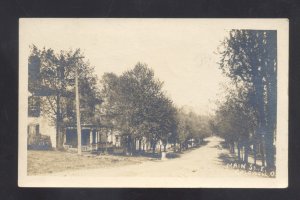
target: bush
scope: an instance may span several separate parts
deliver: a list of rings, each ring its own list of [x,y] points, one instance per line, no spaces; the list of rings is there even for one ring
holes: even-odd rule
[[[29,144],[28,145],[28,150],[52,150],[52,145],[51,141],[50,136],[42,135],[35,135],[31,143]]]

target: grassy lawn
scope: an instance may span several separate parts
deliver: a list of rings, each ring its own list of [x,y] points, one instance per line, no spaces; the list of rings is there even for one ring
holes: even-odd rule
[[[103,168],[140,163],[147,160],[151,160],[151,158],[141,157],[128,157],[124,156],[102,155],[98,155],[98,156],[87,153],[80,156],[75,153],[68,152],[50,151],[38,151],[28,150],[28,166],[27,171],[28,175],[36,175],[49,174],[62,171],[69,170],[83,169],[94,168]]]

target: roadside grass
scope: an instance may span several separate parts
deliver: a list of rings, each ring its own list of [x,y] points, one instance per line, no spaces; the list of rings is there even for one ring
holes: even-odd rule
[[[110,155],[93,155],[89,153],[85,153],[82,155],[77,155],[79,154],[63,151],[40,151],[28,150],[27,163],[27,174],[30,176],[49,174],[69,170],[85,169],[114,167],[122,165],[122,166],[126,165],[135,164],[141,163],[148,160],[151,160],[151,158],[143,157],[142,156],[136,157],[118,156]]]
[[[47,151],[33,150],[27,150],[27,174],[30,176],[44,175],[70,170],[70,171],[82,169],[109,168],[113,167],[129,165],[134,164],[138,164],[147,161],[155,161],[160,159],[161,154],[159,153],[152,154],[152,152],[147,152],[131,155],[133,156],[127,156],[119,154],[114,155],[112,154],[94,153],[94,154],[86,152],[79,156],[76,152],[64,151],[59,151],[51,150]],[[171,151],[167,152],[166,158],[170,159],[179,158],[183,154],[187,153],[202,146],[206,144],[198,146],[192,147],[184,151],[175,153]]]

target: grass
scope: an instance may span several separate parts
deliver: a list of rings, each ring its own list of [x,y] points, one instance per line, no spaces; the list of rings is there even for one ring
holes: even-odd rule
[[[29,176],[40,175],[44,175],[63,171],[70,170],[84,169],[101,168],[113,167],[122,165],[137,164],[147,160],[151,160],[153,158],[148,158],[140,156],[138,157],[116,156],[112,155],[93,155],[88,153],[81,155],[77,155],[76,153],[55,151],[39,151],[29,150],[27,159],[28,163],[27,172]]]
[[[110,154],[99,154],[83,153],[82,155],[78,155],[76,152],[64,151],[50,151],[28,150],[27,161],[27,174],[30,176],[41,175],[45,175],[59,172],[69,170],[71,171],[81,169],[87,169],[104,168],[120,166],[135,164],[141,163],[145,161],[154,160],[160,159],[161,154],[156,152],[154,156],[151,151],[138,154],[134,154],[133,156],[126,156],[119,154],[114,155]],[[166,156],[169,159],[179,158],[181,154],[183,154],[193,150],[194,149],[200,147],[197,146],[181,152],[168,152]]]

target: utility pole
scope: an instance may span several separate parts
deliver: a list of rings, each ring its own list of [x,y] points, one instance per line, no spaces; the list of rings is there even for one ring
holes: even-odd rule
[[[80,106],[79,91],[78,84],[79,86],[78,81],[78,72],[76,67],[75,74],[75,82],[76,98],[76,109],[77,125],[77,130],[78,144],[77,149],[78,147],[78,154],[81,155],[81,132],[80,115]]]

